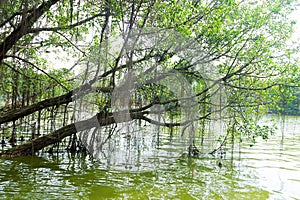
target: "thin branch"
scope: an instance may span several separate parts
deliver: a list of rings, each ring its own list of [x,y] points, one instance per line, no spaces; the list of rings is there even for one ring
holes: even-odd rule
[[[76,45],[70,40],[65,36],[57,30],[55,31],[53,32],[55,32],[61,36],[65,39],[73,46],[85,56],[86,56],[86,53],[83,51]]]
[[[22,72],[16,69],[12,66],[9,64],[5,62],[2,63],[12,70],[16,72],[17,72],[17,73],[22,75],[28,79],[30,79],[32,78],[26,75]]]
[[[55,78],[42,69],[36,66],[36,65],[29,61],[20,57],[13,55],[8,55],[3,58],[9,58],[9,57],[18,59],[24,62],[25,63],[29,64],[35,68],[39,71],[40,71],[50,78],[51,79],[55,81],[56,83],[62,87],[67,91],[68,91],[70,90],[63,85]]]
[[[261,91],[269,89],[273,87],[281,85],[282,84],[278,84],[276,83],[271,85],[265,86],[267,87],[262,87],[254,88],[248,87],[236,86],[228,83],[224,83],[224,85],[229,86],[233,88],[235,88],[241,90],[245,90],[249,91],[247,90],[254,91]]]
[[[68,26],[54,27],[35,28],[30,28],[32,29],[28,30],[28,33],[38,33],[42,31],[56,31],[70,29],[84,24],[98,17],[102,17],[107,15],[105,14],[99,13],[95,15],[94,15],[83,20],[76,23],[72,24]]]

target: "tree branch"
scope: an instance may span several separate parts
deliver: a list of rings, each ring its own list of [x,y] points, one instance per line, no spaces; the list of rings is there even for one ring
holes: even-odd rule
[[[20,60],[25,63],[29,64],[35,68],[39,71],[40,71],[51,79],[53,80],[59,85],[67,91],[68,91],[70,90],[63,85],[55,78],[42,69],[36,66],[36,65],[29,61],[20,57],[13,55],[8,55],[3,58],[9,58],[9,57],[18,59],[19,60]]]
[[[102,17],[107,15],[105,14],[99,13],[95,15],[87,18],[83,20],[76,23],[72,24],[68,26],[54,27],[35,28],[33,28],[29,30],[28,29],[28,33],[38,33],[42,31],[53,31],[57,32],[55,31],[70,29],[81,25],[94,19],[98,17]]]
[[[30,28],[45,12],[49,10],[51,6],[58,2],[60,0],[50,0],[46,2],[43,2],[40,6],[33,10],[31,14],[21,21],[17,28],[7,37],[5,39],[0,45],[0,62],[3,60],[6,54],[22,37],[27,34]]]

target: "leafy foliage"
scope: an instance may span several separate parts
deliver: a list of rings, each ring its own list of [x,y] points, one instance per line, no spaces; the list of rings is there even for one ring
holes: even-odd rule
[[[133,71],[140,76],[138,86],[130,94],[130,98],[134,101],[144,102],[149,105],[160,104],[164,107],[164,114],[171,118],[183,115],[178,107],[184,107],[185,103],[192,99],[198,110],[196,115],[190,121],[215,120],[221,115],[230,127],[230,118],[243,123],[235,130],[235,135],[241,132],[254,138],[258,136],[267,139],[273,130],[258,126],[251,120],[253,115],[265,114],[269,109],[285,107],[285,113],[290,113],[299,103],[299,77],[299,61],[292,59],[296,49],[287,45],[291,35],[295,22],[289,19],[288,14],[294,10],[294,1],[288,0],[241,1],[231,0],[209,1],[174,0],[160,1],[92,1],[88,0],[60,1],[55,0],[41,1],[18,0],[1,2],[0,36],[1,82],[0,98],[8,103],[12,98],[14,106],[18,100],[29,98],[22,106],[28,106],[48,98],[59,96],[71,91],[75,87],[86,84],[91,87],[80,93],[88,102],[93,101],[97,111],[112,111],[110,105],[112,92],[128,72]],[[166,74],[174,70],[178,71],[193,88],[193,97],[187,96],[178,97],[170,89],[147,80],[156,78],[164,80]],[[139,105],[140,112],[145,115],[151,113],[146,105]],[[156,30],[157,39],[146,30]],[[59,60],[62,64],[61,69],[54,66]],[[41,13],[40,17],[35,17],[32,12]],[[155,68],[162,69],[159,73],[155,73]],[[181,83],[173,83],[178,89]],[[167,126],[175,126],[167,122]],[[7,49],[8,43],[12,47]],[[131,112],[138,112],[132,108]],[[287,106],[288,101],[293,103]]]

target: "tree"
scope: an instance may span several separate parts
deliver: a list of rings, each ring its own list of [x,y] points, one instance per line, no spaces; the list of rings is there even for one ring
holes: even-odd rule
[[[73,121],[65,118],[63,123],[54,130],[50,129],[48,134],[24,144],[3,152],[2,156],[11,156],[32,154],[48,145],[56,143],[69,136],[89,130],[104,126],[132,120],[143,120],[159,126],[182,127],[182,134],[189,134],[191,145],[195,145],[194,137],[196,126],[206,121],[221,119],[228,125],[228,133],[223,139],[228,139],[228,134],[232,133],[232,138],[236,132],[253,127],[244,125],[252,122],[253,112],[265,112],[267,107],[281,99],[274,95],[280,86],[289,84],[298,85],[297,78],[290,75],[300,70],[289,58],[293,52],[285,45],[291,34],[293,22],[287,18],[293,7],[293,1],[240,2],[232,0],[228,1],[139,1],[64,1],[54,0],[30,2],[26,0],[1,2],[1,24],[0,49],[1,75],[6,84],[2,86],[4,92],[0,95],[7,101],[12,98],[11,105],[1,109],[0,124],[12,123],[12,142],[16,136],[16,130],[20,121],[25,118],[30,121],[39,121],[44,117],[53,119],[58,109],[71,110],[74,117]],[[47,54],[68,52],[68,58],[72,57],[74,64],[71,68],[50,73],[51,65],[50,60],[45,58]],[[153,120],[155,115],[164,116],[168,122]],[[176,122],[167,120],[181,116]],[[20,100],[25,102],[25,95],[28,101],[18,106]],[[40,80],[34,82],[37,76]],[[85,110],[89,111],[86,116]]]

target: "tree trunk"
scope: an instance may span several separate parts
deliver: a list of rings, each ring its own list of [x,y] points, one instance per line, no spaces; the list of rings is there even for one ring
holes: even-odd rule
[[[94,127],[104,126],[116,123],[112,113],[99,113],[93,117],[89,119],[74,123],[70,124],[59,129],[51,133],[33,140],[29,142],[10,149],[5,151],[0,154],[0,157],[4,158],[11,157],[25,156],[34,155],[38,151],[52,144],[59,142],[66,137],[81,131],[93,128]],[[129,120],[136,119],[143,119],[144,117],[143,113],[140,112],[136,113],[131,113],[129,118],[125,118],[124,122]]]
[[[69,92],[65,94],[57,97],[47,99],[37,103],[21,108],[17,109],[13,109],[3,114],[1,114],[0,120],[0,124],[1,124],[19,119],[20,118],[31,114],[35,112],[52,106],[59,105],[71,102],[72,100],[72,92]]]

